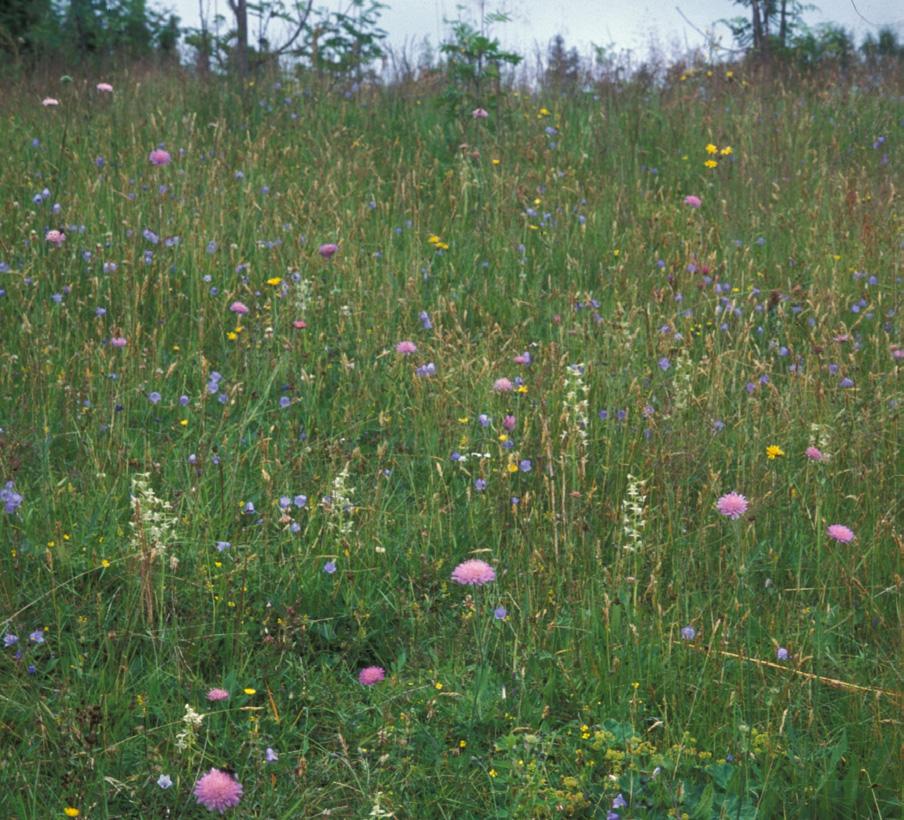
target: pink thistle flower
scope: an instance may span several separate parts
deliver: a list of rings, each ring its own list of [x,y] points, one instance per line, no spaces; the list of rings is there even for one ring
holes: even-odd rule
[[[487,111],[480,106],[472,111],[472,117],[475,119],[487,119],[489,115]]]
[[[396,344],[395,348],[396,352],[406,356],[416,352],[417,348],[415,343],[409,340],[403,340]]]
[[[320,246],[318,251],[323,258],[329,260],[336,254],[339,248],[337,244],[333,243],[325,243]]]
[[[495,570],[487,563],[478,559],[470,559],[459,564],[453,571],[451,577],[454,582],[462,585],[481,586],[493,582],[496,578]]]
[[[521,365],[529,365],[531,362],[531,356],[529,352],[525,352],[520,354],[519,354],[514,357],[514,363]]]
[[[825,458],[825,457],[821,450],[820,450],[814,446],[806,447],[805,455],[809,460],[818,462],[822,462]]]
[[[42,100],[42,105],[45,107],[55,107],[59,105],[59,101],[55,98],[47,97]]]
[[[855,536],[852,530],[846,526],[839,524],[833,524],[828,526],[827,533],[829,537],[841,543],[847,544],[854,540]]]
[[[48,230],[45,236],[46,241],[58,247],[59,247],[66,241],[66,237],[64,233],[56,229]]]
[[[365,686],[372,686],[385,680],[385,671],[382,667],[376,666],[369,666],[360,670],[358,677],[359,683]]]
[[[749,505],[747,499],[742,495],[736,492],[731,492],[720,497],[716,504],[718,512],[724,516],[735,520],[741,517],[747,510]]]
[[[172,158],[169,152],[163,149],[158,148],[151,151],[148,158],[151,164],[155,166],[166,166],[171,162]]]
[[[124,348],[127,344],[127,338],[123,337],[116,336],[111,338],[110,341],[111,346],[117,348]]]
[[[515,415],[506,415],[503,419],[502,425],[506,431],[511,432],[515,429],[517,421]]]
[[[230,696],[229,692],[227,690],[220,688],[213,688],[208,691],[206,696],[208,701],[213,702],[218,702],[227,700]]]
[[[235,778],[226,772],[212,767],[209,772],[201,777],[195,784],[193,792],[198,803],[210,811],[224,814],[226,810],[235,806],[239,803],[243,793],[243,787]]]
[[[243,302],[239,301],[235,301],[229,306],[230,311],[240,315],[248,314],[249,309]]]
[[[493,390],[500,393],[511,392],[513,389],[513,384],[510,379],[504,377],[496,380],[493,385]]]
[[[702,204],[701,198],[695,195],[687,195],[684,199],[684,203],[690,207],[696,209],[700,208]]]
[[[307,325],[306,321],[302,320],[296,320],[292,322],[295,329],[306,329]]]
[[[96,91],[103,93],[113,93],[113,87],[110,83],[102,82],[96,85]]]
[[[893,358],[897,361],[904,360],[904,348],[896,347],[891,349],[891,354]]]

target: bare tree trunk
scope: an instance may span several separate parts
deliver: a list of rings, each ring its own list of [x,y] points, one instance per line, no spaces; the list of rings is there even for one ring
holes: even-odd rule
[[[236,20],[236,48],[235,52],[237,69],[240,76],[245,77],[248,73],[248,25],[247,0],[228,0],[230,8]]]

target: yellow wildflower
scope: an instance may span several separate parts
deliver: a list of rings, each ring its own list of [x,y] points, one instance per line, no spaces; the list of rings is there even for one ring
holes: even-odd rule
[[[718,147],[714,144],[711,143],[706,145],[705,149],[707,154],[714,155],[718,152]]]
[[[712,168],[716,168],[718,166],[718,162],[714,160],[710,159],[704,162],[705,167],[712,169]]]
[[[780,446],[776,445],[770,445],[766,447],[766,455],[769,460],[773,460],[777,458],[785,456],[785,453]]]

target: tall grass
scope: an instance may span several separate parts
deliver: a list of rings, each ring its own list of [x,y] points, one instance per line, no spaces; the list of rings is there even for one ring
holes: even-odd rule
[[[0,614],[8,645],[0,654],[3,806],[10,817],[58,817],[69,806],[89,817],[203,816],[190,791],[204,770],[229,767],[245,788],[237,816],[542,817],[546,816],[893,817],[901,815],[901,649],[901,287],[904,229],[900,207],[903,106],[900,88],[759,81],[699,73],[661,89],[554,98],[515,93],[485,121],[452,121],[434,97],[382,92],[347,99],[286,81],[236,88],[171,75],[118,78],[112,98],[95,92],[92,79],[42,90],[61,102],[45,109],[30,88],[9,89],[2,111],[7,160],[0,169],[0,334],[0,481],[13,481],[22,505],[0,517]],[[473,591],[450,582],[454,565],[471,557],[491,563],[498,579]],[[719,516],[715,500],[735,490],[751,503],[738,521]],[[387,680],[366,689],[356,675],[369,664],[386,668]],[[172,164],[153,168],[147,154],[164,143]],[[850,545],[826,535],[834,522],[854,530]],[[186,703],[204,716],[199,729],[186,733]],[[66,231],[62,248],[43,240],[49,228]],[[229,689],[229,701],[208,703],[210,687]],[[410,357],[394,351],[400,339],[416,342]],[[135,490],[144,472],[155,502]],[[317,250],[328,241],[340,246],[328,261]]]

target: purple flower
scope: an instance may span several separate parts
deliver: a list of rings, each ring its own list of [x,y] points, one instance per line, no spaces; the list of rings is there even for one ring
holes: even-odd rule
[[[232,547],[231,542],[225,541],[216,541],[215,544],[216,548],[219,552],[223,552]]]
[[[161,395],[158,391],[153,391],[148,394],[148,400],[154,405],[158,404],[161,400]]]
[[[501,621],[506,619],[508,614],[506,608],[500,605],[494,611],[494,618]]]
[[[433,328],[433,326],[429,314],[425,311],[421,311],[419,315],[419,319],[421,323],[424,330],[429,330]]]
[[[478,417],[478,422],[480,426],[485,428],[489,426],[491,422],[491,418],[487,415],[482,413]]]
[[[166,774],[161,774],[156,783],[160,788],[165,790],[171,787],[173,783],[172,779]]]
[[[336,562],[331,560],[325,563],[323,567],[323,572],[329,575],[333,574],[337,571],[337,567]]]
[[[15,645],[20,641],[17,635],[9,633],[4,635],[3,641],[5,649],[11,647]]]
[[[519,468],[521,472],[526,473],[532,470],[532,461],[528,459],[524,459],[519,462]]]
[[[667,357],[663,357],[659,359],[658,364],[659,368],[664,372],[670,368],[670,362]]]
[[[620,809],[625,808],[629,805],[626,800],[620,792],[613,800],[612,805],[612,809]]]
[[[4,510],[8,515],[17,511],[23,500],[23,496],[15,491],[14,482],[8,481],[0,491],[0,501],[4,506]]]
[[[268,746],[265,751],[265,762],[270,763],[275,762],[279,760],[279,756],[278,753]]]
[[[298,508],[304,508],[307,504],[308,499],[307,496],[299,494],[299,495],[294,496],[293,501],[294,505]]]
[[[289,407],[291,404],[291,398],[287,396],[282,396],[279,400],[280,407],[284,409]]]
[[[430,362],[417,368],[415,372],[418,377],[425,378],[435,376],[437,368],[433,362]]]
[[[692,626],[688,625],[684,627],[679,631],[683,640],[692,641],[696,636],[696,630]]]
[[[786,661],[790,658],[790,654],[788,650],[784,647],[779,646],[776,651],[776,657],[778,661]]]
[[[843,389],[849,389],[854,387],[854,382],[850,377],[845,377],[839,382],[839,386]]]
[[[487,483],[485,479],[481,478],[477,478],[474,482],[474,487],[477,492],[482,492],[486,489]]]
[[[29,639],[36,644],[42,644],[45,642],[44,633],[43,629],[38,629],[33,632],[29,635]]]

